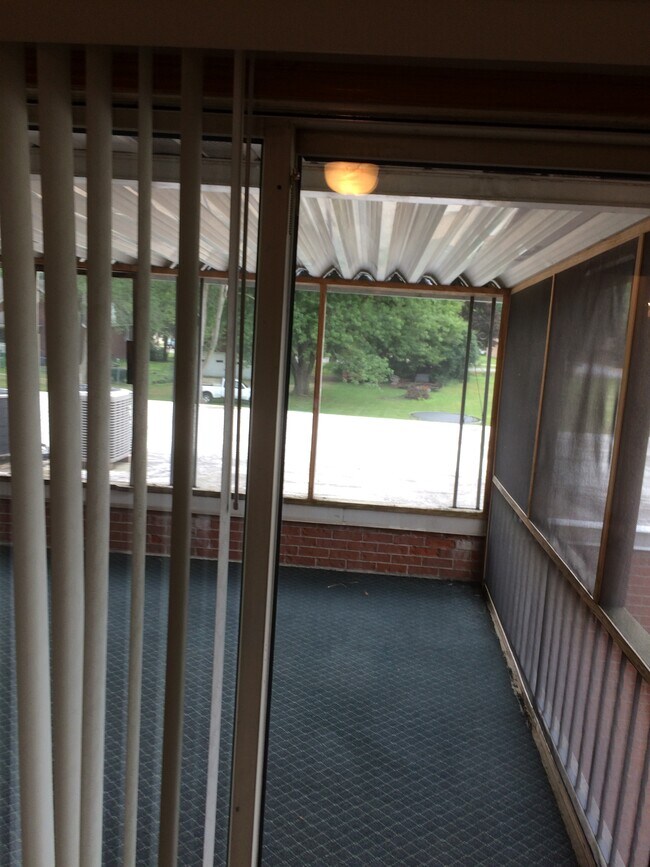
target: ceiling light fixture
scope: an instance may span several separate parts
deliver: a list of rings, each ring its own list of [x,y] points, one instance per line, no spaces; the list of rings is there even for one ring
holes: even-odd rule
[[[331,162],[326,164],[324,169],[326,185],[333,191],[344,195],[367,195],[373,192],[377,186],[378,180],[379,167],[373,164],[344,162]]]

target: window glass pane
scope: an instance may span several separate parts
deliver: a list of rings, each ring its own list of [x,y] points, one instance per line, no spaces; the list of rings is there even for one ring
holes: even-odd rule
[[[285,497],[308,497],[308,491],[312,433],[320,294],[317,286],[297,285],[294,297],[292,324],[292,336],[290,364],[289,410],[287,416],[283,493]]]
[[[650,256],[646,252],[640,289],[637,320],[631,359],[620,452],[617,470],[617,485],[614,499],[602,591],[602,601],[627,637],[650,660],[650,402],[648,398],[648,371],[650,367],[650,337],[646,312],[650,303]]]
[[[111,288],[111,336],[110,341],[111,363],[110,424],[109,443],[110,481],[115,484],[130,484],[132,438],[132,386],[127,383],[127,342],[131,334],[133,319],[133,282],[131,278],[113,277]],[[88,393],[86,389],[88,358],[87,323],[87,279],[84,275],[78,277],[81,307],[80,390],[80,401],[82,440],[82,479],[87,479],[87,431]]]
[[[452,507],[459,435],[459,427],[468,326],[465,301],[349,292],[329,292],[326,318],[322,397],[317,450],[315,495],[323,499],[398,506],[417,506],[427,508],[447,508]],[[480,386],[467,395],[465,413],[481,418],[484,396],[479,382],[486,379],[478,372],[474,373]],[[477,475],[471,481],[475,508]],[[474,365],[480,355],[473,341]]]
[[[147,450],[147,478],[151,484],[166,485],[170,482],[174,366],[176,278],[152,275],[151,281]],[[133,326],[133,279],[129,277],[113,277],[111,311],[111,355],[112,359],[110,411],[110,477],[113,484],[130,484],[133,423],[133,385],[127,381],[129,374],[127,363],[127,341],[131,338]],[[82,433],[85,429],[85,409],[87,396],[81,392]],[[82,378],[85,353],[84,330],[82,317]],[[85,278],[79,277],[80,285],[85,285]]]
[[[243,295],[240,287],[237,311],[235,345],[236,349],[235,388],[235,404],[233,428],[233,454],[234,466],[231,490],[239,495],[246,495],[250,412],[252,401],[253,339],[256,291],[256,280],[247,280]],[[253,271],[257,248],[257,236],[255,236],[252,250],[249,254],[249,272]]]
[[[201,229],[203,253],[215,271],[222,272],[224,276],[206,276],[202,281],[200,357],[199,362],[196,487],[219,492],[221,487],[224,426],[224,402],[228,344],[228,310],[231,303],[235,304],[234,351],[235,405],[232,440],[232,490],[245,495],[250,405],[252,398],[252,355],[255,302],[259,211],[259,160],[262,154],[259,145],[252,144],[252,179],[248,199],[242,194],[242,221],[240,241],[246,244],[246,271],[248,276],[243,285],[240,271],[232,293],[226,276],[228,272],[230,208],[230,196],[223,187],[205,186],[202,193]],[[225,143],[219,143],[221,156],[226,154]]]
[[[6,360],[6,350],[4,316],[0,325],[0,476],[9,476],[11,472],[8,418],[8,386]],[[0,266],[0,292],[4,293],[2,268]],[[42,284],[42,275],[39,271],[36,275],[36,287]],[[42,296],[35,287],[35,293],[40,314],[40,305],[39,300]],[[40,322],[40,315],[38,321]]]
[[[642,627],[646,634],[650,633],[650,546],[648,542],[649,527],[648,514],[650,510],[647,491],[639,505],[639,511],[636,526],[635,544],[630,561],[627,584],[624,600],[624,607],[638,625]],[[647,480],[650,469],[647,463],[644,476]]]
[[[47,290],[47,282],[45,274],[38,272],[36,278],[36,294],[38,309],[40,348],[40,391],[41,437],[43,460],[43,472],[45,479],[50,477],[49,455],[50,445],[48,376],[47,361],[48,356],[47,333],[45,317],[45,294]],[[79,330],[77,334],[70,334],[70,340],[77,340],[79,349],[79,357],[78,378],[81,415],[82,451],[82,458],[85,462],[86,446],[86,435],[85,412],[87,397],[88,349],[87,338],[87,281],[85,275],[77,275],[77,290],[79,317]],[[7,472],[10,472],[10,465],[7,461]],[[85,479],[85,468],[81,473]]]
[[[111,465],[110,478],[113,483],[124,482],[128,484],[130,480],[130,463],[132,447],[133,420],[132,413],[132,385],[127,383],[127,341],[131,338],[133,325],[133,279],[114,277],[112,281],[111,326],[111,356],[112,360],[111,379],[109,457]]]
[[[215,490],[220,490],[223,443],[224,407],[228,305],[228,284],[225,280],[204,280],[202,284],[201,319],[201,346],[198,424],[197,429],[197,487]]]
[[[112,359],[110,409],[110,427],[109,450],[111,483],[129,483],[132,428],[132,407],[131,386],[126,383],[126,343],[130,333],[132,318],[132,279],[113,278],[112,285],[111,355]],[[81,422],[82,480],[86,480],[88,392],[88,311],[87,278],[85,274],[78,274],[77,285],[79,304],[79,368],[78,373]],[[46,280],[40,271],[36,278],[36,296],[38,308],[41,372],[40,382],[41,392],[41,436],[45,477],[49,477],[49,409],[47,385],[47,350],[44,295]],[[8,433],[6,413],[6,390],[3,397],[2,387],[6,389],[6,369],[4,363],[4,356],[0,351],[0,463],[1,472],[10,473]]]
[[[527,511],[535,436],[537,423],[551,287],[551,279],[511,295],[506,349],[504,361],[499,418],[499,432],[496,446],[495,469],[496,476],[521,507]]]
[[[202,291],[202,326],[197,444],[197,488],[220,491],[222,460],[224,421],[228,292],[228,283],[224,280],[204,280]],[[237,314],[235,328],[235,396],[232,445],[233,465],[232,491],[238,483],[239,494],[245,493],[250,409],[252,394],[252,344],[255,297],[255,281],[247,281],[243,301],[243,332],[241,328],[242,314],[242,300],[241,287],[237,288]],[[238,402],[241,398],[241,412]]]
[[[147,446],[147,481],[153,485],[169,485],[171,477],[171,463],[175,353],[176,283],[176,278],[165,278],[153,276],[151,282],[150,311],[150,352]]]
[[[594,586],[610,471],[612,445],[624,355],[630,292],[635,259],[636,242],[630,242],[557,275],[555,288],[546,383],[544,396],[532,512],[533,520],[589,589]]]
[[[467,380],[459,466],[458,485],[455,506],[459,508],[472,509],[482,508],[487,470],[487,455],[491,429],[492,401],[498,344],[498,336],[501,318],[501,302],[475,298],[472,314],[472,330],[467,368]],[[470,302],[465,302],[464,316],[469,320]]]

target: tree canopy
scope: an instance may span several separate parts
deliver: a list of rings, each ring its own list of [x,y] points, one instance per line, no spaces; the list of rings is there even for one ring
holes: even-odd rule
[[[473,325],[473,331],[476,337],[477,344],[482,352],[487,351],[490,335],[491,311],[491,300],[477,300],[475,303],[472,317]],[[493,339],[499,336],[502,308],[501,303],[496,303],[494,323],[492,334]],[[467,321],[469,318],[469,312],[470,302],[466,300],[463,304],[463,316]]]
[[[290,365],[294,383],[294,393],[305,395],[309,393],[309,382],[316,361],[319,305],[319,293],[297,289],[293,308],[292,337]]]
[[[329,293],[327,299],[325,337],[325,355],[329,357],[331,368],[345,380],[358,383],[384,383],[394,375],[404,378],[412,378],[419,373],[441,382],[462,377],[467,337],[467,324],[463,316],[463,301],[338,293]],[[298,290],[294,304],[291,366],[296,394],[307,394],[316,358],[319,298],[317,293]],[[472,338],[469,361],[474,361],[477,354],[476,340]]]

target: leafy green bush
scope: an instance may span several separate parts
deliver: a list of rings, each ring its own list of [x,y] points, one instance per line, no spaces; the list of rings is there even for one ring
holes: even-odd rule
[[[167,361],[167,359],[164,346],[159,345],[151,343],[150,348],[150,352],[149,357],[151,362],[163,362]]]
[[[347,347],[337,358],[335,369],[344,381],[359,384],[378,384],[388,382],[393,372],[386,359],[373,355],[368,354],[358,347]]]

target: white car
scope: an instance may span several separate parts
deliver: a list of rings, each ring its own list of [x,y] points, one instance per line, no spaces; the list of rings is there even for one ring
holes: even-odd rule
[[[201,387],[201,402],[208,404],[215,400],[223,399],[225,395],[225,378],[223,378],[214,383],[203,383]],[[235,398],[240,394],[243,401],[250,401],[251,395],[251,388],[247,385],[235,378]]]

